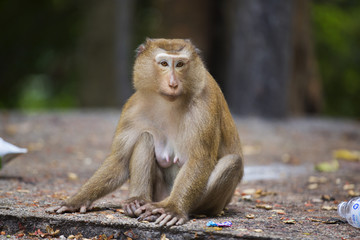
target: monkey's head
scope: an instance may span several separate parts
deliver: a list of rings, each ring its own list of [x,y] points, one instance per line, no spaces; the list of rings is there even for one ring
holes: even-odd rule
[[[134,79],[134,86],[137,91],[145,91],[159,94],[169,101],[174,101],[184,96],[189,96],[201,92],[204,86],[206,77],[205,76],[206,72],[203,64],[199,56],[198,51],[193,44],[189,40],[177,39],[147,39],[145,43],[139,46],[137,50],[137,57],[135,62],[133,75]]]

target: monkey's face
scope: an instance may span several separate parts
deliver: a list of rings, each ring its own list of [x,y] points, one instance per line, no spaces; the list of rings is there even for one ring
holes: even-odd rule
[[[180,96],[185,93],[184,84],[186,80],[184,76],[188,75],[187,74],[189,59],[189,55],[187,52],[174,54],[175,53],[169,53],[164,51],[160,51],[160,52],[156,54],[154,63],[157,70],[158,75],[157,79],[159,86],[158,93],[170,101],[174,101]]]
[[[134,68],[134,85],[136,90],[153,92],[158,94],[170,101],[174,101],[178,99],[182,96],[191,94],[200,90],[203,86],[204,72],[202,62],[196,51],[195,47],[191,43],[190,41],[181,39],[148,39],[145,44],[140,45],[137,51],[137,57]]]

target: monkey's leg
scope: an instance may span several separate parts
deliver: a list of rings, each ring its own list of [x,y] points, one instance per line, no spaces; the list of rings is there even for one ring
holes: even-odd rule
[[[80,211],[81,213],[85,213],[92,203],[96,200],[100,198],[113,191],[127,180],[129,176],[129,171],[128,162],[125,158],[120,155],[120,152],[113,152],[104,162],[101,166],[88,181],[84,184],[76,195],[65,201],[65,203],[61,206],[53,207],[46,209],[46,212],[54,212],[59,213]]]
[[[135,217],[135,211],[139,208],[146,203],[151,201],[153,192],[154,179],[156,175],[155,172],[156,165],[154,147],[154,141],[152,135],[146,132],[146,133],[141,134],[135,146],[131,157],[130,164],[130,174],[129,199],[125,201],[123,207],[125,214],[131,217]]]
[[[220,159],[216,165],[214,170],[210,176],[208,181],[206,191],[204,195],[199,203],[191,212],[192,213],[198,214],[215,215],[220,213],[226,206],[230,202],[236,187],[240,181],[243,175],[243,162],[242,157],[236,154],[231,155],[227,155]]]

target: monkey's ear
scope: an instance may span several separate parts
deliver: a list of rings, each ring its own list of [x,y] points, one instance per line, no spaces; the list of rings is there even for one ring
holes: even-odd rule
[[[138,57],[143,51],[144,53],[144,51],[148,45],[149,44],[154,41],[153,40],[153,39],[147,37],[145,43],[141,44],[136,50],[136,57]]]
[[[195,51],[198,55],[201,55],[201,50],[195,47],[191,40],[192,39],[184,39],[185,41],[186,42],[190,44],[194,47]]]
[[[136,57],[138,57],[146,48],[145,44],[144,43],[140,45],[136,50]]]
[[[201,55],[201,50],[197,48],[195,48],[195,52],[199,55]]]

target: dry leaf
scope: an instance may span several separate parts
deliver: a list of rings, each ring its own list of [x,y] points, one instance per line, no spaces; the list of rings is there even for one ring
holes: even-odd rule
[[[308,183],[325,183],[329,180],[325,177],[321,176],[322,177],[310,176],[308,179]]]
[[[254,155],[258,154],[261,150],[261,147],[257,145],[243,145],[242,150],[243,150],[243,154],[246,156],[250,155]]]
[[[160,240],[168,240],[170,239],[166,238],[166,234],[162,234]]]
[[[308,187],[309,190],[314,190],[318,188],[318,184],[316,183],[311,183],[313,184],[309,184]]]
[[[266,204],[259,204],[255,206],[257,207],[255,208],[259,208],[269,210],[273,209],[274,208],[270,205]]]
[[[78,177],[76,173],[70,172],[68,174],[68,179],[72,181],[74,181],[78,180]]]
[[[335,199],[335,198],[329,195],[322,195],[321,198],[323,201],[334,201]]]
[[[249,219],[254,219],[255,217],[255,215],[253,214],[246,214],[245,217]]]
[[[122,209],[116,209],[115,211],[121,214],[124,214],[126,212]]]
[[[247,189],[243,190],[242,195],[252,195],[256,193],[256,189],[252,188],[253,189]]]
[[[333,210],[337,210],[337,207],[335,206],[324,206],[320,209],[324,210],[328,210],[326,211]]]
[[[294,224],[297,222],[293,219],[288,219],[290,220],[284,220],[283,222],[286,224]]]
[[[250,195],[244,195],[246,196],[242,196],[242,200],[247,201],[252,201],[252,196]]]
[[[315,170],[319,171],[320,172],[336,172],[339,168],[339,164],[337,160],[335,158],[333,161],[329,162],[322,162],[320,163],[315,165]]]
[[[356,187],[355,186],[354,184],[346,184],[343,186],[343,190],[347,191],[348,190],[352,190]]]
[[[340,150],[335,150],[333,153],[334,158],[339,159],[350,161],[360,161],[360,151],[352,151],[344,149],[338,149]]]
[[[356,192],[352,190],[349,190],[348,192],[348,196],[351,197],[353,197],[360,196],[360,192]]]
[[[17,192],[22,193],[30,193],[30,191],[28,190],[23,189],[19,189],[18,191],[17,189]]]
[[[286,213],[284,210],[280,209],[276,209],[272,210],[272,211],[280,215],[285,215]]]

